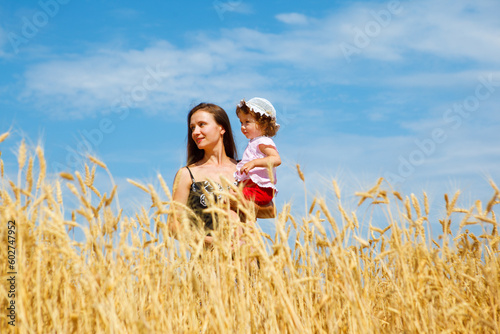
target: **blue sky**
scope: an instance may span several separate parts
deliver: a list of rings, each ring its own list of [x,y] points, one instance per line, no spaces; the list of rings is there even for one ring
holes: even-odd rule
[[[156,185],[158,172],[171,184],[176,170],[185,164],[186,115],[191,107],[202,101],[220,104],[230,115],[241,156],[247,141],[240,132],[234,110],[240,99],[258,96],[269,99],[276,107],[281,128],[275,140],[284,162],[278,169],[278,206],[291,201],[299,214],[303,212],[302,185],[294,168],[297,163],[302,166],[310,193],[332,200],[331,179],[336,178],[347,195],[346,200],[355,203],[354,192],[370,188],[381,175],[390,180],[396,189],[406,194],[427,192],[436,211],[444,211],[443,194],[462,190],[462,205],[467,207],[477,199],[488,201],[493,193],[488,183],[489,178],[500,184],[500,22],[497,17],[500,5],[496,0],[418,1],[192,1],[186,2],[45,0],[2,2],[0,8],[0,133],[11,131],[12,135],[0,147],[7,175],[17,176],[16,153],[22,137],[33,147],[42,143],[51,173],[82,169],[82,156],[88,151],[106,163],[119,187],[121,205],[131,210],[149,199],[126,182],[127,178]],[[110,187],[106,173],[100,172],[97,179],[104,191]]]

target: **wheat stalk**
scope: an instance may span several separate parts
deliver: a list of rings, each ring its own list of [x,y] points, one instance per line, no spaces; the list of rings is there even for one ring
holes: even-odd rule
[[[452,234],[452,227],[471,226],[467,230],[441,242],[422,232],[423,221],[435,215],[424,191],[423,199],[388,190],[380,179],[374,187],[356,194],[364,201],[371,199],[369,211],[362,207],[347,213],[334,184],[337,200],[330,208],[324,198],[314,197],[308,203],[303,217],[294,214],[296,208],[293,203],[285,203],[271,226],[276,231],[274,236],[262,233],[254,221],[235,222],[225,205],[211,206],[208,211],[216,214],[219,227],[212,232],[212,247],[204,245],[205,232],[190,227],[190,210],[186,205],[172,201],[172,195],[165,181],[158,175],[162,192],[158,192],[152,185],[127,180],[144,192],[150,204],[136,209],[112,210],[110,204],[118,196],[119,188],[104,189],[95,177],[96,164],[85,169],[85,175],[60,173],[70,192],[61,191],[60,179],[46,179],[41,166],[36,189],[31,189],[33,164],[27,154],[24,164],[18,164],[19,169],[27,167],[25,187],[3,178],[0,187],[0,218],[17,220],[17,239],[16,328],[20,333],[129,333],[133,332],[184,333],[252,332],[259,333],[369,333],[436,332],[479,333],[500,331],[497,300],[500,275],[498,224],[495,211],[498,200],[497,190],[493,187],[494,195],[484,210],[481,202],[477,201],[468,210],[457,207],[459,191],[450,199],[445,195],[446,212],[439,218],[445,235]],[[164,230],[168,216],[176,211],[186,213],[179,216],[182,227],[174,236]],[[0,333],[12,330],[5,315],[0,320]],[[40,166],[45,165],[41,148],[36,148]],[[6,272],[8,257],[1,256],[0,266]],[[0,239],[8,240],[7,228],[1,228]],[[251,206],[241,203],[241,210],[251,215]],[[221,192],[223,196],[237,200],[239,195]],[[6,285],[0,285],[0,289],[9,303]],[[387,196],[391,192],[398,201],[389,203]],[[365,236],[355,232],[365,228],[369,231]],[[339,218],[347,222],[343,227],[336,224]],[[95,207],[93,193],[100,199]],[[22,196],[26,196],[26,202],[19,206]]]

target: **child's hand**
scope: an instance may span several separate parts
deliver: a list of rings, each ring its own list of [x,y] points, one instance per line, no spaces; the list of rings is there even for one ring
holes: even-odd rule
[[[242,173],[248,174],[250,170],[254,168],[255,166],[255,164],[253,160],[244,164],[240,171]]]

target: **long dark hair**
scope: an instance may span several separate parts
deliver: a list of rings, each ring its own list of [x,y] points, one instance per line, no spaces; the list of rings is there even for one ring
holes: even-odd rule
[[[237,159],[237,151],[233,136],[229,119],[224,109],[214,104],[208,103],[200,103],[189,112],[187,120],[188,125],[187,148],[187,165],[195,163],[201,160],[204,156],[204,150],[198,148],[192,137],[192,131],[190,125],[192,115],[197,111],[202,110],[211,114],[212,114],[217,124],[223,127],[225,131],[223,138],[223,142],[226,155],[232,159]]]

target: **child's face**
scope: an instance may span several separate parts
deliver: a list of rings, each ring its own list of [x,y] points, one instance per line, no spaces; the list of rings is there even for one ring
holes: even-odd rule
[[[254,117],[249,114],[245,114],[241,111],[238,115],[241,125],[241,130],[244,135],[249,139],[252,139],[263,135],[262,131],[258,126]]]

